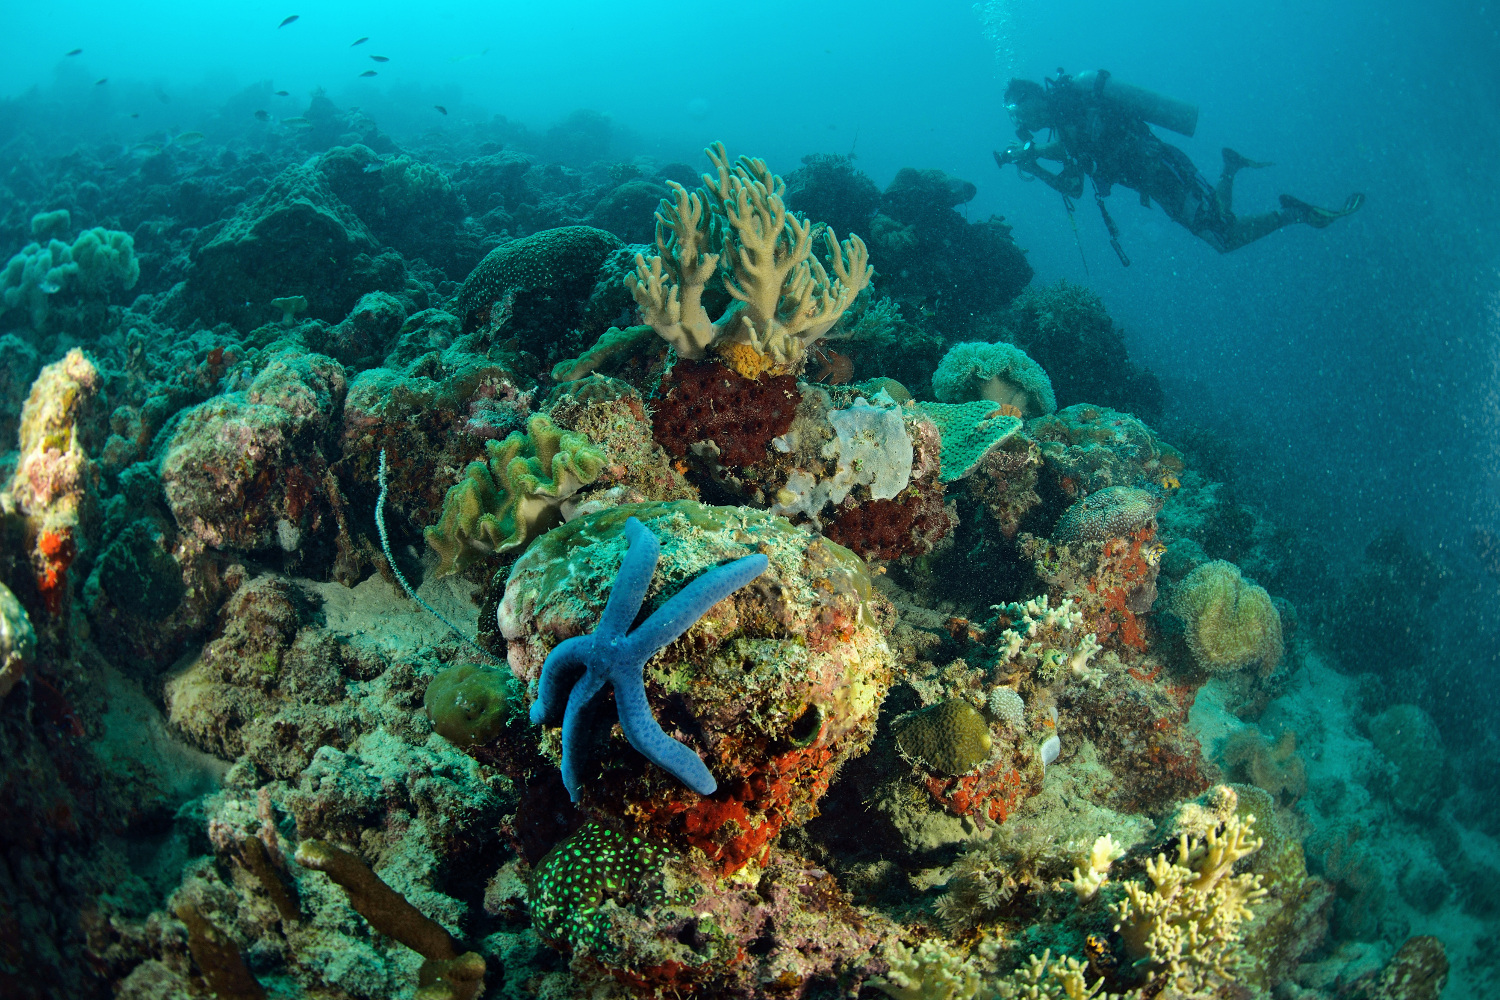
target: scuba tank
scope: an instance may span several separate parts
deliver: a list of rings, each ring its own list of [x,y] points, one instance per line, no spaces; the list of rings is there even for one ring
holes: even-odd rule
[[[1145,122],[1191,137],[1195,132],[1199,110],[1196,105],[1164,96],[1137,86],[1119,82],[1106,70],[1084,71],[1072,77],[1062,77],[1066,84],[1080,92],[1104,98],[1118,105]]]

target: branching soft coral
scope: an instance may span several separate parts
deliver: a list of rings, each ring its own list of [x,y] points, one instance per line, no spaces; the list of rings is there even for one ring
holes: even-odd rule
[[[1160,854],[1146,866],[1152,888],[1134,882],[1125,884],[1126,898],[1115,905],[1116,927],[1130,952],[1146,970],[1163,973],[1172,987],[1191,991],[1211,989],[1220,982],[1233,981],[1241,955],[1241,924],[1253,915],[1251,905],[1266,895],[1259,874],[1232,875],[1233,864],[1262,847],[1263,839],[1254,836],[1254,816],[1229,818],[1222,832],[1210,830],[1204,839],[1182,835],[1175,862]]]
[[[706,150],[718,173],[704,176],[704,188],[692,193],[673,182],[673,199],[663,200],[657,214],[656,256],[636,258],[636,271],[626,279],[646,321],[685,358],[701,360],[712,347],[750,378],[767,369],[777,374],[799,370],[810,345],[827,333],[874,274],[863,242],[855,234],[841,244],[831,229],[823,231],[833,278],[812,251],[813,225],[788,211],[784,202],[785,183],[760,160],[743,156],[732,165],[721,142]],[[717,321],[710,318],[701,300],[705,288],[715,273],[722,273],[725,290],[734,300]]]

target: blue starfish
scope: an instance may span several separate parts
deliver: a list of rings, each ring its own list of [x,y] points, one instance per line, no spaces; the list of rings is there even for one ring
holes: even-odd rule
[[[562,778],[572,800],[578,802],[580,759],[586,754],[590,703],[607,682],[613,687],[619,722],[628,741],[637,750],[702,795],[713,794],[718,783],[699,757],[689,747],[665,734],[648,705],[643,678],[645,661],[680,636],[713,606],[760,575],[768,566],[767,556],[757,553],[703,572],[632,631],[626,632],[640,610],[660,556],[660,541],[633,516],[625,527],[629,546],[596,629],[591,634],[569,638],[554,648],[543,663],[536,700],[529,713],[533,724],[553,724],[562,716]]]

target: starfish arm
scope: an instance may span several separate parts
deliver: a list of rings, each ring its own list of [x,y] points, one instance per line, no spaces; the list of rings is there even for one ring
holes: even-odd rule
[[[595,633],[606,640],[624,635],[639,611],[654,573],[660,552],[660,541],[637,519],[631,516],[626,523],[626,534],[629,546],[618,573]]]
[[[754,554],[705,571],[653,613],[626,638],[631,648],[643,661],[656,651],[676,639],[721,600],[749,583],[766,570],[769,560],[762,554]]]
[[[701,759],[686,745],[666,735],[655,719],[646,697],[643,684],[638,678],[629,683],[615,685],[615,701],[622,730],[631,745],[654,763],[671,773],[701,795],[710,795],[717,789],[717,782]]]
[[[598,693],[607,679],[602,672],[589,670],[573,686],[567,701],[562,727],[561,740],[562,748],[561,775],[572,802],[578,802],[579,771],[587,757],[590,717],[589,704]]]
[[[593,651],[594,643],[592,634],[567,639],[554,648],[544,661],[539,679],[537,696],[530,709],[530,719],[533,724],[555,723],[562,717],[569,692],[582,674]]]

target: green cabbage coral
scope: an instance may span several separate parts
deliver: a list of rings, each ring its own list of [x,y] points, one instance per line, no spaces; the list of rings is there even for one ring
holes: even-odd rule
[[[518,549],[563,520],[562,504],[583,486],[594,481],[604,466],[605,456],[583,433],[558,430],[546,416],[537,414],[528,421],[526,433],[514,432],[502,441],[486,441],[486,458],[471,462],[459,482],[447,492],[439,524],[424,529],[425,540],[442,557],[436,575],[454,574],[486,556]]]
[[[1280,663],[1284,650],[1282,628],[1279,613],[1264,589],[1242,578],[1239,567],[1221,560],[1206,563],[1198,567],[1183,580],[1173,604],[1173,612],[1185,623],[1187,643],[1198,665],[1209,673],[1226,673],[1257,662],[1267,675]]]

